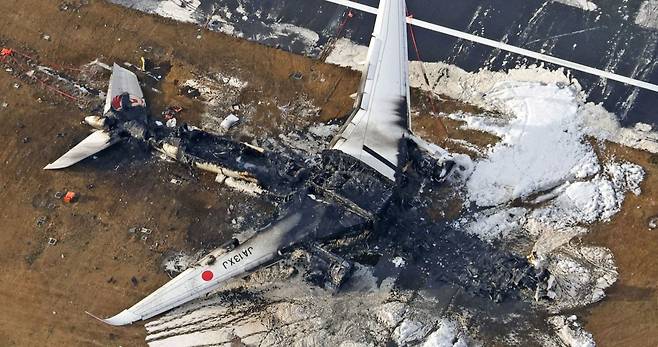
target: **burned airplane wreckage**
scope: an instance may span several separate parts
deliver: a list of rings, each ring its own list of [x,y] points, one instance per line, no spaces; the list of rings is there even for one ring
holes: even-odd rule
[[[434,221],[429,212],[433,204],[431,192],[439,192],[447,179],[464,174],[467,169],[443,150],[416,137],[410,132],[405,5],[403,0],[381,1],[368,58],[368,67],[363,76],[361,89],[353,112],[329,148],[321,153],[321,160],[314,162],[288,151],[276,152],[206,132],[184,124],[175,129],[160,126],[148,116],[137,78],[132,72],[114,65],[103,117],[87,117],[86,123],[99,129],[45,169],[64,168],[125,139],[143,140],[155,150],[180,163],[215,173],[218,181],[239,189],[255,193],[277,202],[278,210],[271,222],[242,244],[233,241],[211,252],[194,265],[130,308],[103,321],[112,325],[123,325],[152,317],[207,294],[229,279],[249,273],[276,261],[295,249],[304,248],[316,259],[327,276],[307,276],[313,282],[336,289],[343,283],[350,271],[350,261],[359,258],[380,258],[384,253],[402,255],[412,264],[414,284],[404,283],[402,275],[399,285],[423,286],[436,282],[457,286],[468,292],[500,301],[509,296],[516,297],[523,288],[535,292],[547,275],[536,271],[525,259],[497,249],[473,236]]]

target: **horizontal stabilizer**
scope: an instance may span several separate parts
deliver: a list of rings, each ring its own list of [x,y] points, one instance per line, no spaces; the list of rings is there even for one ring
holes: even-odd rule
[[[110,80],[106,97],[106,103],[104,109],[104,113],[110,112],[112,101],[114,98],[127,92],[131,97],[144,102],[144,96],[137,77],[134,73],[114,63],[112,73]]]
[[[94,132],[71,149],[62,156],[52,163],[43,168],[49,170],[66,168],[75,164],[90,156],[95,154],[109,147],[118,141],[117,139],[113,139],[111,135],[105,131],[99,130]]]

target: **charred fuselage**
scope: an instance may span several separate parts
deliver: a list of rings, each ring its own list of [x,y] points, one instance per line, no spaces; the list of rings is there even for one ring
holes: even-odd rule
[[[446,221],[430,217],[433,197],[422,192],[445,189],[438,174],[445,171],[437,161],[426,155],[411,140],[404,143],[406,164],[395,183],[359,160],[337,150],[326,150],[321,153],[321,162],[311,162],[289,151],[272,152],[199,130],[187,130],[183,127],[165,139],[162,143],[176,143],[176,158],[184,163],[260,187],[263,195],[279,202],[277,217],[263,232],[286,216],[293,214],[301,215],[295,224],[286,224],[286,237],[279,241],[279,254],[300,246],[305,247],[366,232],[368,237],[354,238],[353,245],[333,250],[347,260],[366,253],[377,256],[387,251],[401,255],[415,263],[416,279],[430,283],[442,282],[463,287],[466,291],[499,301],[509,296],[516,296],[523,287],[534,291],[544,274],[538,274],[526,259],[498,249],[449,225]],[[257,244],[260,232],[254,237]]]

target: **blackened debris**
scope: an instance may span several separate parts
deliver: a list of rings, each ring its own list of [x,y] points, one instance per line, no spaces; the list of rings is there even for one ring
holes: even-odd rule
[[[393,192],[394,184],[378,172],[354,158],[336,150],[327,150],[322,153],[323,166],[313,178],[312,182],[317,187],[338,200],[342,200],[347,204],[367,212],[371,217],[380,214],[387,205]]]
[[[225,137],[197,130],[186,131],[181,127],[176,137],[183,161],[190,163],[210,164],[240,174],[244,180],[256,182],[271,193],[280,196],[287,196],[303,185],[309,175],[309,170],[305,168],[303,159],[296,157],[291,153],[285,153],[262,152],[251,146],[231,140]]]
[[[519,299],[521,290],[526,289],[534,292],[538,283],[544,280],[548,274],[541,272],[536,272],[526,259],[500,249],[451,226],[450,221],[440,220],[431,217],[432,196],[424,191],[439,190],[441,186],[433,180],[413,170],[413,165],[406,173],[405,180],[396,187],[391,203],[376,222],[372,236],[367,242],[390,253],[399,254],[407,260],[409,272],[413,272],[414,283],[399,281],[399,286],[406,287],[420,285],[424,287],[431,287],[443,284],[457,285],[473,295],[488,297],[498,303],[507,298]]]
[[[352,269],[352,264],[345,259],[328,251],[316,244],[307,247],[311,259],[309,259],[309,267],[305,275],[306,280],[321,287],[333,290],[338,290],[348,277]]]
[[[179,95],[187,96],[187,97],[191,98],[195,98],[195,99],[201,96],[201,95],[200,91],[196,88],[190,86],[184,85],[180,87],[179,91]]]

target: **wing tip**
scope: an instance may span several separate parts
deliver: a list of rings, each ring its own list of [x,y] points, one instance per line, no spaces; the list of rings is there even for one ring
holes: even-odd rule
[[[42,170],[55,170],[63,168],[56,165],[53,165],[56,163],[51,163],[42,168],[44,169]]]
[[[93,314],[88,311],[84,311],[86,314],[100,321],[105,322],[105,320]]]
[[[85,313],[94,318],[106,324],[114,326],[121,326],[131,324],[134,322],[142,319],[142,317],[134,314],[127,310],[125,310],[120,313],[112,317],[104,319],[97,316],[87,311]]]

